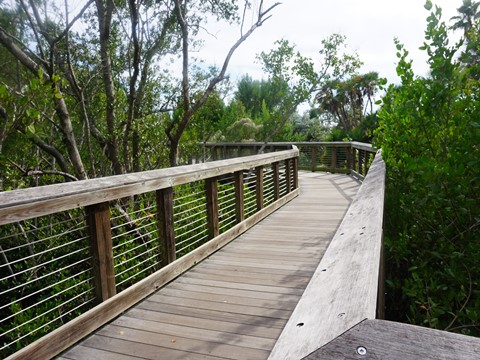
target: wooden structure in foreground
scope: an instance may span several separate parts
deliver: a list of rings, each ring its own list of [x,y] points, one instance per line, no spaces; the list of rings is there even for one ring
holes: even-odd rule
[[[164,359],[266,359],[299,300],[359,186],[359,182],[343,175],[313,173],[300,175],[302,194],[202,262],[132,308],[108,325],[62,355],[62,359],[114,359],[119,354],[144,358],[154,357]]]
[[[305,174],[301,177],[302,196],[298,186],[299,151],[294,149],[274,153],[115,178],[94,180],[79,185],[63,187],[65,194],[44,192],[32,199],[33,192],[0,195],[0,221],[6,223],[85,206],[90,234],[94,277],[92,291],[99,304],[68,323],[12,355],[8,359],[44,359],[59,355],[65,359],[173,359],[177,358],[282,359],[477,359],[480,352],[479,339],[380,320],[383,314],[382,228],[385,167],[378,153],[354,200],[349,204],[358,184],[347,176],[315,173]],[[108,220],[112,200],[152,191],[156,194],[156,215],[147,217],[154,219],[159,234],[157,245],[161,268],[122,291],[118,291],[115,245],[111,245],[113,229]],[[191,252],[179,258],[178,240],[182,229],[191,229],[174,221],[176,192],[174,186],[202,180],[205,212],[204,225],[207,240]],[[349,168],[360,151],[354,152],[355,144],[351,144],[344,161],[336,151],[323,151],[324,155],[331,154],[330,164]],[[371,161],[362,156],[358,169],[362,178]],[[226,174],[231,174],[231,185],[220,186]],[[231,227],[222,227],[224,217],[233,218]],[[372,148],[362,143],[359,150],[372,152]],[[243,179],[253,177],[253,181],[247,186]],[[232,209],[231,214],[221,212],[227,206]],[[86,336],[80,344],[68,348]],[[249,206],[248,193],[253,194]],[[318,150],[310,152],[318,157]]]

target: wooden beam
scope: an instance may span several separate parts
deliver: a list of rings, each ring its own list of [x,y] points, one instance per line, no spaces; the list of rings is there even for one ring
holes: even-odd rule
[[[337,163],[337,149],[334,145],[332,148],[332,163],[331,161],[332,170],[335,171],[337,167],[336,165]]]
[[[110,218],[110,210],[109,203],[107,202],[86,207],[87,219],[87,223],[89,227],[90,235],[90,250],[92,258],[92,262],[94,285],[94,289],[97,303],[103,302],[116,294],[115,278],[113,258],[112,242]]]
[[[273,174],[273,178],[274,196],[274,200],[278,200],[280,196],[280,174],[279,170],[280,164],[277,162],[276,162],[272,164]]]
[[[317,161],[317,146],[312,146],[311,153],[311,171],[315,173]]]
[[[285,162],[285,168],[286,186],[286,192],[289,193],[292,189],[291,167],[291,159],[286,159]]]
[[[170,187],[156,191],[157,207],[157,225],[162,252],[162,258],[164,265],[175,261],[176,257],[175,241],[174,222],[173,197],[173,188]]]
[[[353,360],[363,359],[414,360],[470,360],[479,359],[480,353],[480,339],[478,338],[410,325],[381,320],[364,320],[326,345],[304,358],[306,360]]]
[[[238,171],[234,173],[235,198],[236,223],[238,224],[244,220],[245,213],[244,210],[244,186],[243,182],[244,180],[243,171]]]
[[[362,172],[362,168],[363,164],[362,162],[363,158],[362,154],[362,150],[357,150],[358,152],[358,173],[364,176],[365,176],[365,173]]]
[[[4,192],[0,192],[0,225],[63,211],[118,199],[187,183],[242,170],[246,170],[290,158],[298,155],[298,150],[283,151],[239,158],[156,170],[79,181]]]
[[[256,167],[255,171],[256,175],[256,203],[257,211],[261,210],[264,206],[264,175],[263,166],[258,166],[260,167]]]
[[[301,359],[329,342],[366,318],[375,318],[377,313],[377,303],[382,251],[384,198],[385,184],[385,165],[379,153],[369,172],[325,253],[319,265],[270,355],[269,359]]]
[[[210,178],[205,180],[206,198],[207,226],[208,228],[209,238],[211,239],[219,235],[219,223],[218,200],[218,193],[217,178]]]
[[[299,185],[298,176],[298,157],[296,157],[292,159],[293,165],[293,189],[297,189]]]

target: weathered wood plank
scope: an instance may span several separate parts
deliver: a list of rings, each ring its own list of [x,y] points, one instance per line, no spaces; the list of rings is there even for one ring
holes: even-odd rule
[[[233,359],[250,359],[265,358],[268,354],[268,350],[254,349],[245,347],[223,344],[220,340],[208,342],[207,347],[204,341],[191,339],[181,336],[174,336],[166,335],[128,328],[120,327],[112,325],[108,325],[100,330],[97,334],[113,338],[120,339],[124,339],[128,341],[137,342],[144,344],[158,346],[176,350],[181,350],[193,353],[198,353]]]
[[[190,339],[211,342],[217,342],[221,340],[221,344],[238,346],[264,350],[270,350],[276,340],[271,339],[246,335],[241,334],[221,332],[219,331],[187,326],[157,322],[149,319],[139,319],[129,316],[123,316],[113,321],[112,325],[122,328],[141,330],[163,335],[174,336],[181,334],[181,336]]]
[[[185,326],[193,328],[204,329],[227,332],[230,333],[254,336],[276,340],[280,334],[281,330],[280,328],[256,325],[250,325],[243,323],[235,323],[231,322],[214,320],[206,318],[200,318],[192,316],[188,316],[177,314],[172,314],[159,311],[154,311],[137,308],[133,308],[126,313],[125,316],[141,319],[149,320],[167,324],[173,324]]]
[[[101,303],[116,294],[115,279],[113,259],[112,241],[110,219],[110,210],[109,203],[108,202],[90,206],[86,208],[87,218],[87,222],[89,227],[90,237],[90,251],[92,258],[92,262],[94,285],[95,294],[97,303]]]
[[[157,211],[157,226],[159,234],[159,241],[162,259],[166,265],[176,260],[176,258],[174,223],[173,200],[173,187],[166,188],[156,191]]]
[[[244,205],[244,186],[243,181],[244,183],[243,171],[238,171],[234,173],[235,198],[235,206],[236,222],[239,223],[243,221],[245,216]],[[277,198],[274,200],[278,200],[278,196]]]
[[[235,289],[202,285],[198,285],[190,283],[188,284],[184,284],[180,282],[176,281],[166,286],[166,288],[184,290],[194,292],[203,292],[209,294],[214,294],[230,296],[237,296],[249,298],[265,300],[284,301],[293,302],[297,303],[301,295],[284,294],[247,290]]]
[[[250,326],[254,326],[258,325],[282,329],[287,321],[286,319],[246,314],[233,313],[208,309],[204,309],[154,302],[146,300],[137,305],[136,308],[172,314],[188,316],[193,318],[206,319],[237,324],[245,324]]]
[[[261,210],[264,206],[264,171],[263,166],[258,166],[260,167],[256,167],[255,172],[256,176],[255,179],[256,205],[257,211]]]
[[[381,320],[365,320],[305,358],[309,360],[325,359],[334,360],[382,359],[397,360],[413,360],[469,360],[480,359],[480,339],[476,338],[432,329]]]
[[[217,178],[210,178],[205,180],[206,196],[206,204],[207,220],[209,237],[213,238],[219,235],[219,231],[218,202],[218,193]]]
[[[381,257],[385,175],[385,166],[380,154],[377,155],[367,177],[359,190],[357,198],[353,201],[310,282],[268,359],[300,359],[324,345],[366,318],[375,318],[377,309],[378,286]]]
[[[162,295],[190,299],[231,304],[270,308],[270,309],[293,310],[297,303],[298,299],[292,300],[287,300],[279,299],[271,300],[248,297],[243,297],[238,294],[228,295],[224,293],[223,294],[213,293],[208,293],[200,291],[193,291],[190,289],[184,289],[180,290],[169,287],[162,290]]]
[[[156,359],[183,360],[188,354],[188,359],[197,360],[217,360],[221,358],[212,356],[179,350],[153,345],[104,336],[96,336],[83,341],[81,347],[81,353],[75,347],[66,354],[70,356],[73,351],[79,355],[74,359],[83,360],[100,360],[107,359],[116,360],[117,358],[121,360],[134,359]],[[120,356],[125,353],[126,358]],[[99,353],[101,356],[97,357]]]

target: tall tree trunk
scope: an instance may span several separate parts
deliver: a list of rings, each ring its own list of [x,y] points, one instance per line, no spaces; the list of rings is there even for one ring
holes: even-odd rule
[[[0,27],[0,43],[4,45],[11,54],[16,58],[31,72],[36,76],[38,76],[40,70],[42,70],[43,77],[46,82],[51,84],[52,92],[55,92],[54,97],[55,109],[56,113],[60,120],[60,126],[63,136],[63,141],[67,149],[69,157],[74,169],[75,174],[78,179],[86,179],[87,175],[80,155],[74,134],[71,119],[63,96],[59,89],[62,88],[54,83],[52,79],[42,67],[33,60],[21,49],[14,43],[12,39],[4,29]]]
[[[178,123],[172,122],[165,130],[166,134],[170,141],[170,151],[169,158],[171,166],[176,166],[178,163],[180,140],[189,122],[197,110],[204,105],[208,98],[215,89],[216,85],[225,79],[227,69],[233,55],[238,48],[258,27],[262,26],[264,22],[270,18],[269,13],[281,3],[275,3],[266,10],[263,10],[263,0],[258,4],[258,17],[256,22],[244,33],[242,32],[240,37],[232,46],[225,57],[222,67],[219,73],[211,79],[206,89],[204,90],[199,99],[192,104],[191,99],[189,80],[189,37],[187,11],[187,1],[174,0],[175,6],[175,12],[177,16],[177,20],[180,26],[182,35],[182,96],[183,114]]]
[[[115,174],[120,174],[124,173],[124,169],[119,159],[118,144],[116,133],[115,111],[115,102],[116,104],[114,83],[112,73],[112,66],[109,48],[112,14],[114,8],[114,4],[112,0],[96,0],[99,27],[100,43],[100,53],[102,65],[102,74],[107,102],[106,107],[106,123],[108,132],[106,145],[109,158],[112,164],[113,170]]]

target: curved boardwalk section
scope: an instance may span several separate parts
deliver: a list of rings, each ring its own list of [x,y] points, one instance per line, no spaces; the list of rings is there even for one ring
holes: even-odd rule
[[[186,273],[152,295],[103,328],[63,354],[61,359],[266,359],[294,309],[359,187],[359,183],[349,176],[319,173],[300,173],[301,195]]]

